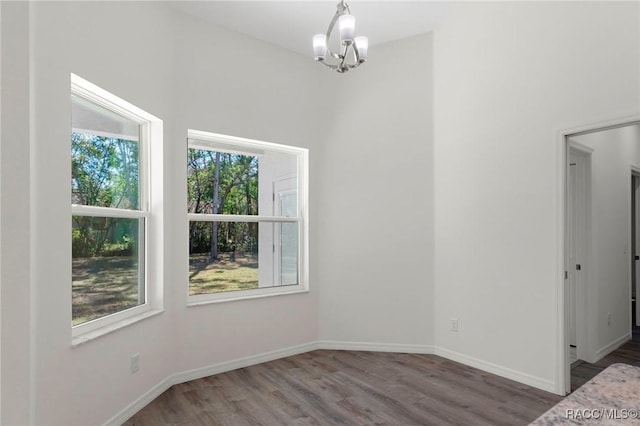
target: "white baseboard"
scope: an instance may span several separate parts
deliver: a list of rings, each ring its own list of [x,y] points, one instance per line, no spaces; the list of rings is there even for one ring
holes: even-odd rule
[[[296,355],[318,349],[317,342],[311,342],[305,344],[289,347],[252,356],[237,359],[187,371],[175,374],[174,375],[175,380],[174,384],[177,384],[230,371],[237,369],[259,364],[290,356]]]
[[[174,376],[170,376],[165,379],[146,392],[118,413],[106,422],[103,424],[106,426],[119,426],[156,398],[173,385],[172,378]]]
[[[596,362],[617,349],[632,338],[631,333],[627,333],[622,336],[618,338],[601,348],[596,351],[596,360],[593,362]]]
[[[252,356],[245,357],[200,368],[189,370],[183,372],[172,374],[149,390],[110,419],[104,424],[110,426],[119,426],[135,414],[141,409],[171,387],[177,384],[237,369],[307,352],[318,349],[318,342],[310,342],[310,343],[289,347]]]
[[[494,374],[550,392],[555,390],[554,384],[550,381],[523,373],[443,348],[430,345],[393,344],[364,342],[333,341],[323,340],[289,347],[252,356],[245,357],[200,368],[172,374],[146,392],[106,422],[105,425],[119,426],[173,385],[262,363],[319,349],[332,350],[346,350],[430,354],[434,354]]]
[[[434,354],[434,347],[431,345],[419,345],[397,344],[390,344],[366,342],[333,341],[332,341],[317,341],[317,349],[336,350],[370,351],[383,352],[409,353],[428,354]]]
[[[440,347],[436,346],[434,353],[445,358],[503,377],[512,380],[543,390],[554,393],[556,389],[555,384],[551,381],[492,363]]]

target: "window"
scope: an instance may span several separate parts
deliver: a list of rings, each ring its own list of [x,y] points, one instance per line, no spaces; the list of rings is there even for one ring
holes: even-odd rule
[[[189,302],[195,304],[216,301],[304,291],[308,288],[307,269],[307,171],[308,151],[305,149],[191,130],[188,135],[187,176],[189,235]]]
[[[158,305],[158,296],[154,287],[149,285],[149,241],[152,228],[150,224],[150,179],[149,170],[151,142],[161,141],[162,122],[149,114],[72,74],[71,85],[72,123],[71,136],[71,206],[72,270],[72,324],[74,337],[147,312]]]

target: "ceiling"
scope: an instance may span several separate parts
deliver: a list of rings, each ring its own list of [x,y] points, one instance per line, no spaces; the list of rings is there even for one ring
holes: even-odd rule
[[[208,21],[231,30],[248,35],[304,55],[312,55],[311,39],[315,33],[325,33],[331,19],[335,13],[338,0],[312,1],[237,1],[173,1],[168,3],[172,8]],[[364,1],[352,0],[348,2],[352,16],[356,16],[356,35],[367,35],[371,46],[431,31],[445,16],[452,6],[452,2],[414,1]]]

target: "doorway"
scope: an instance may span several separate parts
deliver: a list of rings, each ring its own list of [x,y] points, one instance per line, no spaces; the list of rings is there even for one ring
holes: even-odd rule
[[[640,251],[640,167],[630,182],[630,166],[640,166],[640,119],[630,120],[562,134],[564,189],[563,216],[564,220],[563,269],[562,285],[558,293],[562,324],[560,346],[559,388],[566,393],[571,392],[571,363],[581,360],[592,363],[612,352],[631,338],[632,296],[637,293],[640,280],[640,260],[635,261],[636,251]]]

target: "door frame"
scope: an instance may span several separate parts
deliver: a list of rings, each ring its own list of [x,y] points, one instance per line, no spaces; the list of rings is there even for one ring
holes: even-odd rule
[[[640,204],[640,167],[631,163],[630,168],[631,183],[632,187],[631,204],[632,209],[631,212],[631,241],[632,239],[631,248],[632,252],[630,277],[632,277],[632,281],[630,288],[630,292],[629,299],[633,300],[633,290],[631,287],[635,287],[636,299],[636,313],[635,311],[636,321],[634,324],[633,320],[634,312],[631,312],[632,323],[629,332],[632,336],[634,326],[640,326],[640,305],[637,300],[640,294],[640,279],[638,276],[640,269],[635,259],[636,253],[640,252],[640,239],[637,237],[639,232],[638,227],[640,220],[640,210],[638,207]],[[637,179],[639,186],[637,193],[633,194],[633,189],[634,179]],[[630,309],[633,311],[633,305]]]
[[[556,187],[556,222],[558,227],[557,238],[555,309],[556,313],[554,335],[555,347],[555,393],[562,395],[568,394],[571,386],[568,344],[565,287],[565,253],[566,223],[567,181],[568,139],[575,136],[623,127],[640,123],[640,113],[629,117],[587,125],[570,129],[556,131],[557,138]]]

